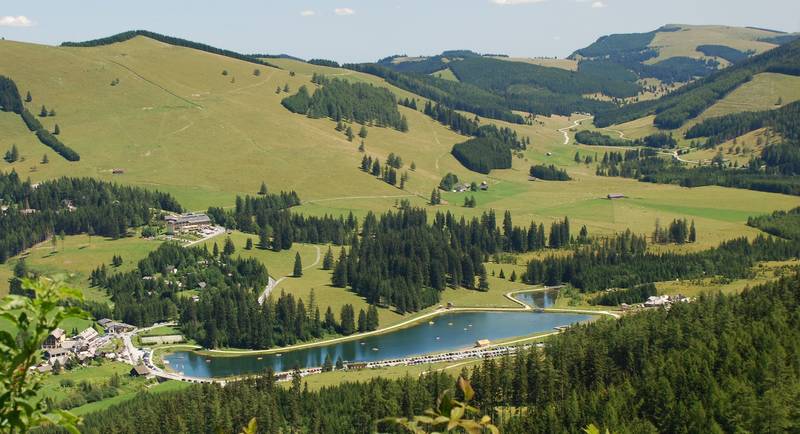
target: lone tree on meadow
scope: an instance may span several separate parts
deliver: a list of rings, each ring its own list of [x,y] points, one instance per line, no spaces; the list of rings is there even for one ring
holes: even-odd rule
[[[352,142],[354,138],[354,134],[352,128],[349,126],[348,126],[345,133],[347,137],[348,141],[350,141]]]
[[[367,138],[368,133],[366,127],[362,125],[358,134],[360,138],[365,139]]]
[[[25,98],[25,102],[30,102],[32,101],[32,97],[30,91],[27,91],[26,97]]]
[[[303,270],[301,258],[299,254],[299,252],[297,252],[295,258],[293,274],[293,277],[301,277],[303,273]]]
[[[59,135],[61,131],[59,125],[57,124],[55,124],[53,134],[55,135]]]
[[[41,161],[41,164],[47,164],[49,163],[49,159],[47,155],[48,154],[44,154]]]
[[[48,116],[48,112],[45,106],[43,105],[42,105],[39,116],[41,117],[45,117]]]
[[[258,192],[259,195],[265,195],[268,193],[268,189],[266,183],[262,181],[261,187],[260,188]]]
[[[253,248],[253,243],[252,238],[250,238],[248,237],[246,241],[245,248],[247,250],[252,250]]]

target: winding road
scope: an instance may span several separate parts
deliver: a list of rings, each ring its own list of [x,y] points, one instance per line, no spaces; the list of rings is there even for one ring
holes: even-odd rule
[[[570,140],[568,133],[569,129],[575,128],[579,126],[581,122],[591,119],[593,117],[586,117],[584,118],[578,119],[574,121],[572,125],[562,128],[558,129],[558,131],[562,133],[564,136],[564,145],[568,145]]]

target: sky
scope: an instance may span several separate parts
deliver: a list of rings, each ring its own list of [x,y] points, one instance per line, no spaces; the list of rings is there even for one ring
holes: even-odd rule
[[[0,36],[13,40],[49,44],[98,38],[134,29],[144,29],[245,53],[285,53],[304,58],[324,58],[344,62],[368,62],[395,54],[419,55],[436,54],[449,49],[470,49],[478,52],[530,57],[540,56],[563,57],[606,34],[650,31],[667,23],[751,26],[794,32],[800,31],[800,0],[429,0],[158,0],[140,0],[125,2],[102,0],[0,0]]]

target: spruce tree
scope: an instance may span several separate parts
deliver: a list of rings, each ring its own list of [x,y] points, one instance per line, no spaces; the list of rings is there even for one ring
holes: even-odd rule
[[[32,101],[32,97],[30,91],[28,91],[26,95],[25,102],[29,102],[28,103]]]
[[[329,372],[333,370],[333,363],[331,359],[330,354],[326,354],[322,368],[323,373],[324,372]]]
[[[253,243],[252,238],[248,237],[246,241],[245,249],[248,250],[252,250],[253,248]]]
[[[226,256],[231,256],[235,251],[235,246],[231,238],[230,237],[226,237],[226,238],[223,249],[223,254]]]
[[[331,247],[329,245],[329,247],[325,255],[324,255],[322,267],[323,270],[330,270],[333,268],[334,264],[334,258]]]
[[[266,183],[262,181],[260,188],[258,192],[259,195],[267,195],[268,191],[268,189]]]
[[[39,116],[42,117],[46,117],[48,114],[48,112],[45,106],[43,105],[42,105]]]
[[[61,131],[60,132],[60,128],[58,124],[55,124],[53,134],[55,135],[59,135]]]
[[[260,249],[265,250],[269,249],[269,238],[266,230],[265,229],[261,229],[259,233],[259,247]]]
[[[354,134],[352,128],[349,126],[348,126],[345,132],[347,139],[352,142],[354,138]]]
[[[297,252],[295,258],[293,272],[293,277],[301,277],[303,273],[303,270],[301,258],[299,252]]]
[[[366,331],[367,329],[367,320],[365,311],[361,308],[359,314],[357,324],[358,332],[362,333]]]
[[[366,127],[362,125],[358,134],[358,136],[362,139],[366,139],[368,134]]]
[[[479,275],[479,280],[478,289],[481,291],[488,291],[489,287],[486,270],[484,265],[482,263],[479,268],[480,268]]]

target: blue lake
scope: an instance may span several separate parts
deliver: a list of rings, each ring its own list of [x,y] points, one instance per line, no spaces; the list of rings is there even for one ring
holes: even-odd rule
[[[284,352],[280,354],[247,355],[232,357],[203,356],[191,351],[180,351],[163,356],[172,369],[188,376],[201,378],[234,376],[264,372],[268,367],[278,372],[297,368],[321,366],[328,354],[334,362],[337,358],[347,362],[368,362],[407,357],[424,354],[449,351],[473,347],[478,339],[498,340],[550,331],[559,326],[563,326],[592,319],[592,315],[561,313],[482,311],[477,312],[452,312],[430,318],[431,323],[427,321],[386,333],[338,343]],[[530,305],[541,307],[549,307],[555,300],[555,292],[517,293],[517,298]]]

